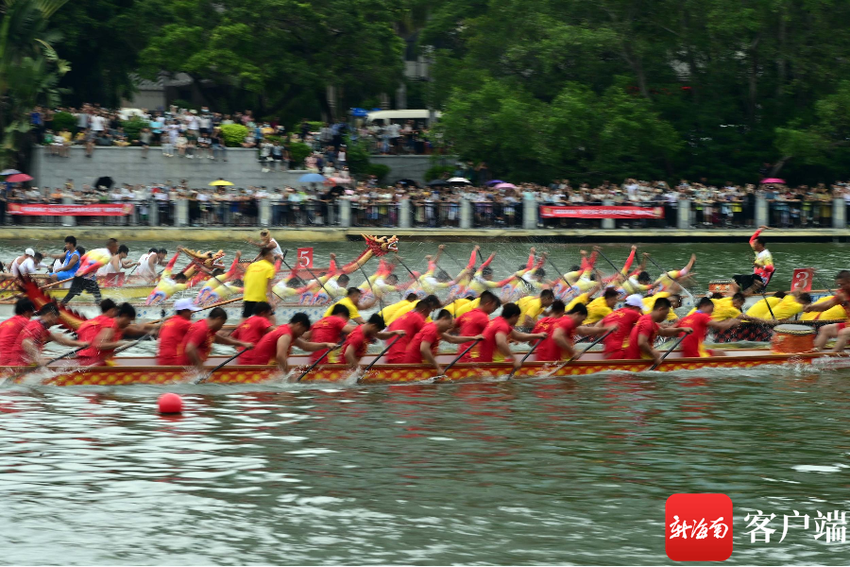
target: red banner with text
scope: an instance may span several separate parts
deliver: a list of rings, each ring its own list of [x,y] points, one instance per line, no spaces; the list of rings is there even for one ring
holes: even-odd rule
[[[12,215],[39,216],[126,216],[132,214],[134,206],[133,204],[100,204],[78,205],[50,204],[27,204],[9,203],[7,212]]]
[[[541,218],[570,218],[591,219],[595,218],[604,219],[664,219],[664,207],[647,208],[630,206],[541,206]]]

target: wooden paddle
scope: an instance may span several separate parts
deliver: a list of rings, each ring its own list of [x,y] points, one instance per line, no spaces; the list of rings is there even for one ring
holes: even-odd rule
[[[525,356],[521,359],[520,364],[520,368],[524,362],[531,356],[531,355],[542,342],[542,341],[546,339],[540,339],[534,344]],[[508,380],[512,379],[513,377],[519,369],[519,368],[515,368],[517,369],[513,369],[507,377]]]
[[[654,364],[647,370],[652,371],[662,364],[668,355],[672,353],[680,344],[688,334],[686,333],[675,342],[674,345],[663,354],[660,361],[656,364]]]
[[[578,359],[585,354],[594,346],[603,340],[615,331],[611,330],[599,337],[590,344],[583,350],[579,353],[574,354],[571,358],[566,361],[562,363],[544,377],[551,377],[564,367],[574,361]]]
[[[41,286],[40,287],[39,289],[43,290],[48,289],[73,280],[76,276],[71,276],[73,277],[69,278]]]
[[[214,372],[218,371],[230,362],[235,359],[249,349],[246,348],[240,351],[233,355],[217,366],[193,382],[193,384],[199,384],[204,383],[212,376]]]
[[[333,349],[327,349],[325,353],[324,353],[299,376],[296,378],[295,382],[299,382],[320,363],[326,357],[333,351],[341,347],[344,343],[344,341],[340,341]]]
[[[462,358],[478,343],[482,340],[480,339],[476,339],[465,349],[449,364],[445,367],[442,374],[434,378],[435,381],[446,377],[449,370]]]
[[[397,335],[386,348],[382,350],[380,354],[365,368],[362,375],[357,378],[357,383],[359,383],[362,378],[377,362],[401,337],[401,335]]]

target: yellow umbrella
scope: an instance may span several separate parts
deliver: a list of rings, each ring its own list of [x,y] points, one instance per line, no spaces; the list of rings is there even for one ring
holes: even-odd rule
[[[221,179],[209,183],[210,186],[232,186],[235,185],[231,182]]]

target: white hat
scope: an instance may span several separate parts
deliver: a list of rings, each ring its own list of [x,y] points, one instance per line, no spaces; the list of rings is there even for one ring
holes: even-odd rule
[[[177,312],[185,310],[189,310],[194,312],[202,310],[194,304],[192,300],[188,298],[178,300],[174,302],[174,311]]]
[[[35,255],[35,251],[31,248],[27,248],[25,251],[25,255],[33,256]]]
[[[632,294],[625,299],[625,304],[629,306],[638,307],[642,309],[644,305],[643,302],[643,296],[639,294]]]

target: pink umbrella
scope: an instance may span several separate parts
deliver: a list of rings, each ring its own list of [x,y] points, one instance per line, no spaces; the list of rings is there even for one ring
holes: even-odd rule
[[[516,189],[517,187],[513,184],[505,182],[497,184],[493,187],[496,189]]]
[[[778,178],[765,178],[760,181],[761,184],[785,184],[785,180]]]
[[[22,173],[18,173],[10,176],[6,178],[6,182],[14,183],[25,182],[33,180],[33,178],[27,174]]]

